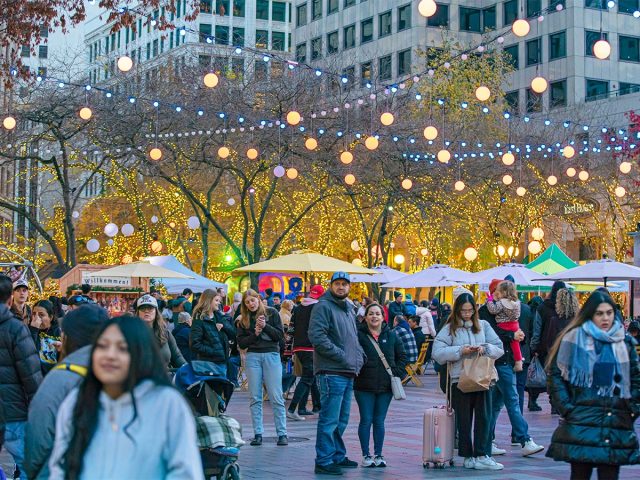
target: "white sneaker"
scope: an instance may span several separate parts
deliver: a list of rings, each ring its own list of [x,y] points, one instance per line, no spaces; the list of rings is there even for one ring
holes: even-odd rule
[[[492,442],[492,448],[491,453],[492,451],[492,456],[495,456],[502,455],[506,454],[506,450],[504,449],[499,448],[496,444]]]
[[[296,412],[291,412],[287,410],[286,417],[295,421],[302,421],[306,420],[305,417],[304,417],[300,415]]]
[[[364,456],[362,462],[362,467],[375,467],[375,464],[373,459],[371,455],[366,455],[368,456]]]
[[[465,457],[463,464],[464,468],[469,469],[474,469],[476,461],[475,458],[471,457],[467,457],[466,459]]]
[[[523,456],[527,456],[535,454],[542,451],[545,447],[538,445],[531,439],[529,439],[522,448],[522,454]]]
[[[374,458],[374,463],[376,467],[383,467],[383,468],[387,466],[386,462],[383,456],[381,455],[376,455]]]
[[[492,458],[488,456],[483,457],[476,457],[474,469],[481,470],[501,470],[505,467],[502,464],[498,463]]]

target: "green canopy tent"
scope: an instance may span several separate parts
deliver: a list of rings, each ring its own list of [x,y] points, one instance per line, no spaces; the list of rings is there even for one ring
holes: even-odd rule
[[[562,249],[557,244],[553,243],[533,261],[527,264],[527,268],[528,268],[540,274],[549,275],[569,269],[577,266],[576,262],[566,255]]]

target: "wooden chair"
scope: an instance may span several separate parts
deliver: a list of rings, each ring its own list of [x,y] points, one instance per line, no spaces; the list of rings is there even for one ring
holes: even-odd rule
[[[413,363],[406,366],[405,369],[408,375],[403,379],[402,384],[407,384],[410,380],[417,386],[421,387],[424,383],[417,377],[422,374],[422,372],[426,359],[426,355],[429,344],[431,340],[425,340],[421,347],[417,360]]]

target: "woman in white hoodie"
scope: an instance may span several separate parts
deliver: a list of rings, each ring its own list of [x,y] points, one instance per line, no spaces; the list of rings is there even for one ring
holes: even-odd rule
[[[61,405],[56,422],[56,439],[49,463],[51,480],[136,478],[141,479],[190,479],[203,480],[204,476],[196,436],[195,420],[186,401],[169,383],[167,374],[151,332],[141,320],[131,316],[122,316],[110,320],[99,333],[91,353],[89,370],[83,383],[71,392]]]
[[[453,406],[457,419],[459,455],[464,458],[464,468],[483,470],[500,470],[504,467],[491,458],[491,434],[490,427],[492,416],[490,391],[464,393],[457,387],[464,359],[480,354],[496,359],[504,354],[502,342],[495,332],[487,322],[478,318],[478,308],[472,295],[468,293],[463,293],[456,298],[451,315],[436,337],[432,354],[434,360],[440,364],[447,363],[451,384],[450,388]]]

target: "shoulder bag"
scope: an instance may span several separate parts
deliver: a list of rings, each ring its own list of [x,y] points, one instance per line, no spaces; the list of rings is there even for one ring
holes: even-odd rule
[[[377,342],[370,336],[369,337],[370,340],[377,352],[386,370],[390,377],[393,396],[395,400],[406,400],[406,394],[403,387],[401,378],[393,375],[393,373],[384,355]]]

